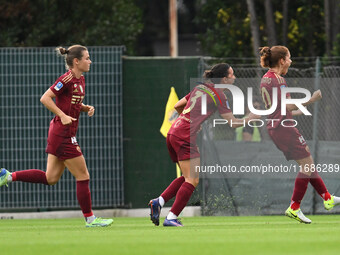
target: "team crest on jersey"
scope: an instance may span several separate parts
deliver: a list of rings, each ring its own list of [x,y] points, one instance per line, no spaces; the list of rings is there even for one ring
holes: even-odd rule
[[[57,92],[58,91],[63,87],[63,83],[62,82],[58,82],[55,86],[54,88]]]

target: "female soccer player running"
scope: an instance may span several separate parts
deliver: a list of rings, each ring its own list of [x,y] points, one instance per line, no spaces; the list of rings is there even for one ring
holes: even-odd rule
[[[80,112],[87,112],[88,116],[93,116],[95,110],[93,106],[82,104],[85,94],[85,81],[83,73],[89,71],[91,62],[87,48],[80,45],[73,45],[67,49],[60,47],[56,49],[57,53],[65,58],[66,66],[69,70],[57,79],[53,85],[43,94],[40,100],[45,107],[56,115],[50,123],[47,144],[46,153],[48,153],[46,174],[43,170],[34,169],[18,171],[11,173],[5,169],[1,169],[0,176],[0,186],[6,185],[11,182],[22,181],[20,182],[39,183],[49,185],[57,184],[63,173],[66,166],[76,179],[76,193],[78,201],[86,221],[86,227],[100,227],[112,225],[113,219],[103,219],[95,217],[92,210],[91,196],[89,186],[89,174],[85,160],[80,148],[77,142],[76,137]]]
[[[281,115],[281,88],[287,87],[286,80],[281,76],[286,74],[291,64],[291,56],[288,48],[281,46],[275,46],[271,47],[264,47],[260,48],[261,67],[265,68],[269,68],[268,72],[264,75],[261,81],[261,89],[263,101],[267,110],[271,107],[273,99],[272,92],[273,87],[278,89],[278,101],[277,108],[273,113],[268,116],[268,119],[276,119],[279,121],[273,122],[268,122],[267,127],[268,133],[278,149],[282,151],[287,160],[294,160],[299,164],[300,170],[295,180],[295,185],[290,205],[286,211],[285,215],[300,222],[307,223],[311,223],[311,220],[304,216],[300,208],[300,204],[310,183],[323,199],[325,209],[330,210],[336,205],[340,204],[340,198],[335,196],[330,195],[322,179],[316,171],[310,171],[314,163],[307,144],[303,137],[295,127],[286,127],[287,126],[294,126],[294,123],[289,121],[293,116],[303,114],[294,104],[287,104],[287,115]],[[313,94],[310,100],[302,105],[306,106],[309,105],[321,99],[321,91],[317,90]],[[280,123],[285,119],[285,127]],[[287,94],[289,99],[290,94]]]
[[[150,201],[149,204],[151,211],[151,220],[158,227],[161,209],[167,201],[176,196],[175,201],[162,226],[184,226],[177,218],[188,202],[199,181],[198,173],[195,172],[196,166],[200,166],[200,155],[196,143],[197,134],[201,128],[201,124],[217,110],[224,119],[228,120],[228,123],[235,122],[231,127],[236,128],[242,125],[243,120],[247,123],[250,119],[254,119],[260,116],[250,114],[246,119],[240,119],[235,118],[227,104],[227,99],[222,89],[215,88],[213,83],[208,80],[206,82],[198,85],[187,95],[176,103],[175,108],[180,115],[176,121],[172,125],[168,133],[166,141],[168,149],[171,159],[179,164],[183,176],[175,179],[159,197]],[[204,77],[208,79],[216,79],[219,84],[232,84],[235,79],[233,69],[227,64],[221,63],[216,65],[210,70],[205,72]],[[207,112],[205,116],[201,114],[202,95],[206,95],[207,103]],[[216,106],[214,101],[219,102]]]

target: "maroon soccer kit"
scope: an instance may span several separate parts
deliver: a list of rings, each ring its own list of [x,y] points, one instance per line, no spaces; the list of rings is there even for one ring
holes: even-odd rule
[[[197,135],[201,129],[201,124],[213,114],[217,109],[221,115],[222,114],[231,112],[225,95],[222,89],[214,88],[214,84],[199,84],[187,95],[184,97],[187,99],[187,103],[183,111],[178,118],[172,125],[167,136],[167,146],[171,159],[175,162],[200,157],[200,154],[196,142]],[[202,96],[204,94],[206,95],[207,109],[207,113],[203,116],[201,112]]]
[[[55,102],[58,108],[62,110],[67,115],[76,119],[76,121],[72,121],[71,125],[63,125],[59,116],[55,116],[51,121],[48,135],[46,152],[57,156],[60,160],[64,160],[80,156],[82,153],[76,139],[76,135],[78,127],[80,113],[83,99],[85,95],[85,80],[83,75],[78,79],[73,75],[71,71],[69,71],[58,78],[50,88],[51,90],[56,96]]]
[[[277,109],[273,113],[268,116],[268,119],[275,119],[275,121],[268,121],[267,128],[269,135],[273,141],[277,148],[283,152],[287,160],[297,160],[305,158],[311,155],[310,154],[307,144],[305,140],[296,127],[291,127],[294,125],[294,121],[284,121],[286,120],[292,119],[292,113],[287,110],[285,115],[281,115],[281,88],[287,87],[285,79],[279,75],[269,70],[263,77],[261,81],[261,91],[263,100],[265,107],[269,109],[271,107],[273,100],[273,88],[277,88],[278,93],[278,102]],[[282,125],[282,120],[284,123],[285,126]],[[291,96],[288,93],[287,96]]]

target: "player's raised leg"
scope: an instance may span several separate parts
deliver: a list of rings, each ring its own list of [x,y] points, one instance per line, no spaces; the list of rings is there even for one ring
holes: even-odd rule
[[[33,169],[16,171],[11,173],[5,169],[2,170],[2,173],[0,173],[0,186],[5,185],[11,182],[15,182],[17,181],[29,183],[38,183],[48,185],[53,185],[57,183],[62,175],[65,168],[63,161],[61,161],[55,156],[51,154],[48,154],[46,174],[43,170]],[[6,175],[5,173],[6,170]]]
[[[0,171],[0,187],[4,185],[8,186],[8,184],[11,180],[11,173],[7,170],[3,168]]]

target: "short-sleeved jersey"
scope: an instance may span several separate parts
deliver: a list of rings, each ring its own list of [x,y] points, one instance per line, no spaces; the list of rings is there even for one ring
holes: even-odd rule
[[[66,114],[78,120],[72,122],[72,124],[68,125],[62,125],[60,117],[56,116],[53,119],[50,124],[50,132],[60,136],[67,137],[72,137],[76,136],[81,108],[82,102],[84,98],[85,94],[85,80],[83,75],[79,79],[74,76],[71,71],[69,71],[58,78],[55,82],[50,88],[52,92],[57,96],[55,101],[58,108],[62,110]]]
[[[197,85],[189,94],[185,96],[187,103],[183,111],[178,118],[172,125],[168,133],[169,134],[174,135],[188,142],[195,143],[197,134],[201,129],[201,124],[213,114],[216,110],[221,114],[232,112],[227,101],[227,98],[221,89],[214,88],[214,84],[208,84],[206,83]],[[202,95],[206,94],[207,108],[206,106],[207,111],[205,115],[202,115],[201,109],[202,99]]]
[[[278,75],[275,72],[269,71],[262,77],[261,84],[261,92],[263,101],[266,109],[271,108],[273,100],[273,93],[272,89],[277,88],[278,104],[276,110],[272,114],[268,115],[268,119],[275,119],[275,121],[267,121],[267,129],[274,129],[281,125],[281,122],[286,119],[292,119],[292,113],[287,110],[285,115],[281,115],[281,90],[283,87],[287,87],[286,81],[282,76]],[[285,125],[291,125],[295,123],[286,121]],[[291,96],[287,92],[287,97]]]

